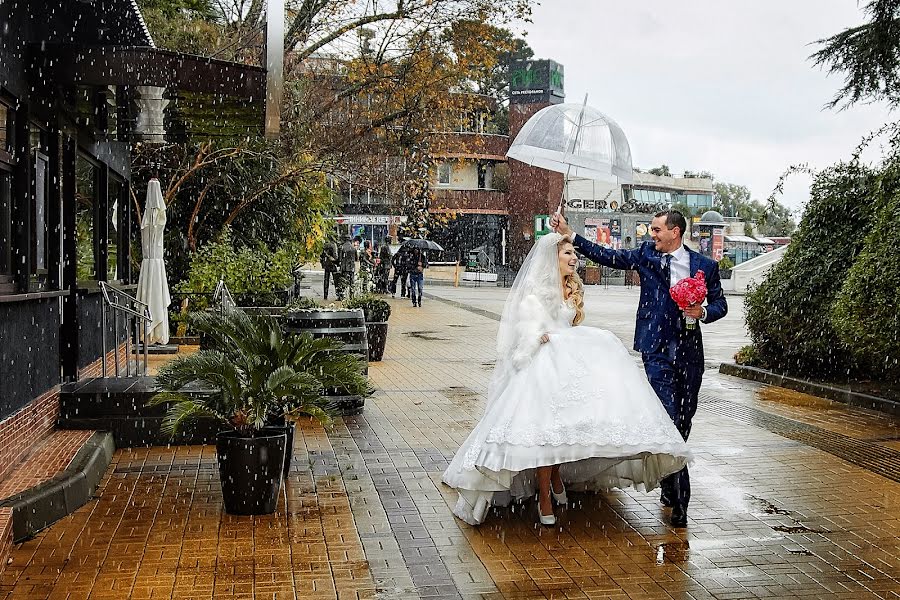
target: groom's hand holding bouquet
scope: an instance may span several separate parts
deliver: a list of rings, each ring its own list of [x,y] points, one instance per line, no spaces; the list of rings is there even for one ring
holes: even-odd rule
[[[702,317],[704,311],[702,305],[707,295],[707,289],[705,281],[705,275],[703,271],[699,270],[694,277],[683,278],[670,288],[670,295],[679,307],[685,314],[687,329],[695,329],[697,319]]]

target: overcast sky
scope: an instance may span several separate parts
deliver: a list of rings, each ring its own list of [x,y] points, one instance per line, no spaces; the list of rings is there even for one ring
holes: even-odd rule
[[[865,20],[855,0],[691,0],[675,2],[668,0],[544,0],[535,9],[526,37],[537,58],[551,58],[565,66],[566,102],[581,102],[587,92],[588,102],[618,122],[628,137],[636,167],[646,169],[666,163],[676,175],[686,170],[710,170],[719,180],[747,185],[755,198],[763,199],[770,194],[780,173],[791,164],[805,162],[821,168],[850,155],[862,137],[892,117],[883,105],[858,106],[843,112],[821,109],[842,83],[838,77],[829,77],[806,58],[816,49],[811,43]],[[781,201],[793,209],[801,207],[808,195],[809,178],[796,176]]]

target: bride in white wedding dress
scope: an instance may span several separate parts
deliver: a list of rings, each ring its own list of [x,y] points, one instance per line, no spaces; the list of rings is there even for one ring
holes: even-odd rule
[[[609,331],[590,327],[576,327],[583,319],[583,285],[575,270],[578,261],[571,242],[553,232],[541,238],[532,249],[519,272],[505,304],[498,334],[498,357],[489,387],[486,411],[443,474],[443,481],[460,493],[453,513],[470,525],[483,522],[491,505],[507,505],[511,500],[531,497],[538,490],[540,523],[555,525],[551,496],[559,504],[567,504],[566,490],[593,491],[632,486],[645,492],[654,489],[662,478],[683,468],[692,455],[647,380],[619,339]]]

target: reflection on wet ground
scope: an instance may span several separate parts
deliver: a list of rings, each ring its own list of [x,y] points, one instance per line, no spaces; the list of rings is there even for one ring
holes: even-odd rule
[[[14,550],[11,563],[0,577],[0,599],[13,598],[475,598],[684,598],[898,598],[900,590],[900,483],[890,476],[896,450],[873,438],[896,432],[896,423],[882,416],[780,392],[708,371],[691,438],[697,461],[691,468],[692,496],[688,528],[673,530],[655,492],[613,490],[602,494],[571,493],[571,506],[558,509],[558,527],[539,527],[534,500],[492,511],[484,525],[472,528],[452,517],[456,494],[440,482],[441,473],[482,412],[495,351],[496,320],[433,301],[418,309],[394,300],[385,360],[369,367],[378,390],[361,416],[338,420],[329,429],[307,420],[300,422],[294,450],[295,465],[275,516],[241,519],[222,514],[213,447],[178,447],[118,452],[95,501]],[[472,327],[450,327],[442,323],[469,323]]]

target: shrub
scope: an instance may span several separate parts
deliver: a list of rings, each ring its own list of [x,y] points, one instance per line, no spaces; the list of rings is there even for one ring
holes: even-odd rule
[[[273,252],[262,243],[255,247],[236,247],[233,243],[230,230],[226,228],[218,239],[203,246],[192,256],[187,278],[176,286],[176,291],[182,293],[200,293],[211,294],[222,276],[238,305],[249,306],[274,306],[283,305],[285,301],[283,291],[294,283],[292,272],[298,252],[294,244],[286,244]],[[207,307],[208,300],[195,296],[190,298],[195,310]]]
[[[735,363],[739,365],[757,366],[758,362],[758,358],[756,350],[753,345],[746,345],[741,348],[734,356]]]
[[[721,272],[729,271],[734,268],[734,264],[731,259],[727,256],[723,256],[723,258],[718,261],[718,265]]]
[[[900,284],[900,201],[900,157],[894,157],[880,174],[873,188],[876,209],[875,224],[865,238],[863,248],[844,280],[831,312],[832,324],[843,343],[850,347],[855,358],[869,375],[896,380],[900,379]]]
[[[312,309],[322,308],[322,306],[315,298],[309,297],[298,297],[291,300],[286,306],[286,311],[290,311]]]
[[[213,418],[228,426],[247,432],[257,430],[281,416],[305,412],[326,421],[329,417],[324,390],[339,387],[354,395],[370,395],[373,391],[362,371],[363,365],[356,356],[343,352],[341,342],[328,338],[314,339],[308,334],[284,334],[275,318],[265,315],[248,315],[239,309],[222,313],[195,313],[191,318],[193,328],[211,337],[212,348],[181,356],[160,368],[157,381],[161,391],[151,401],[151,405],[169,404],[162,426],[164,432],[174,435],[187,423],[199,417]]]
[[[833,305],[851,266],[862,248],[864,238],[873,227],[873,211],[870,194],[874,174],[856,164],[839,163],[815,175],[810,192],[810,200],[797,233],[782,259],[770,272],[766,279],[748,294],[745,300],[747,326],[761,366],[787,373],[827,378],[853,370],[853,353],[847,343],[839,338],[830,320]]]
[[[352,298],[344,303],[345,308],[352,309],[363,309],[365,316],[365,320],[370,323],[375,322],[386,322],[391,314],[391,307],[389,303],[373,294],[364,294]]]

